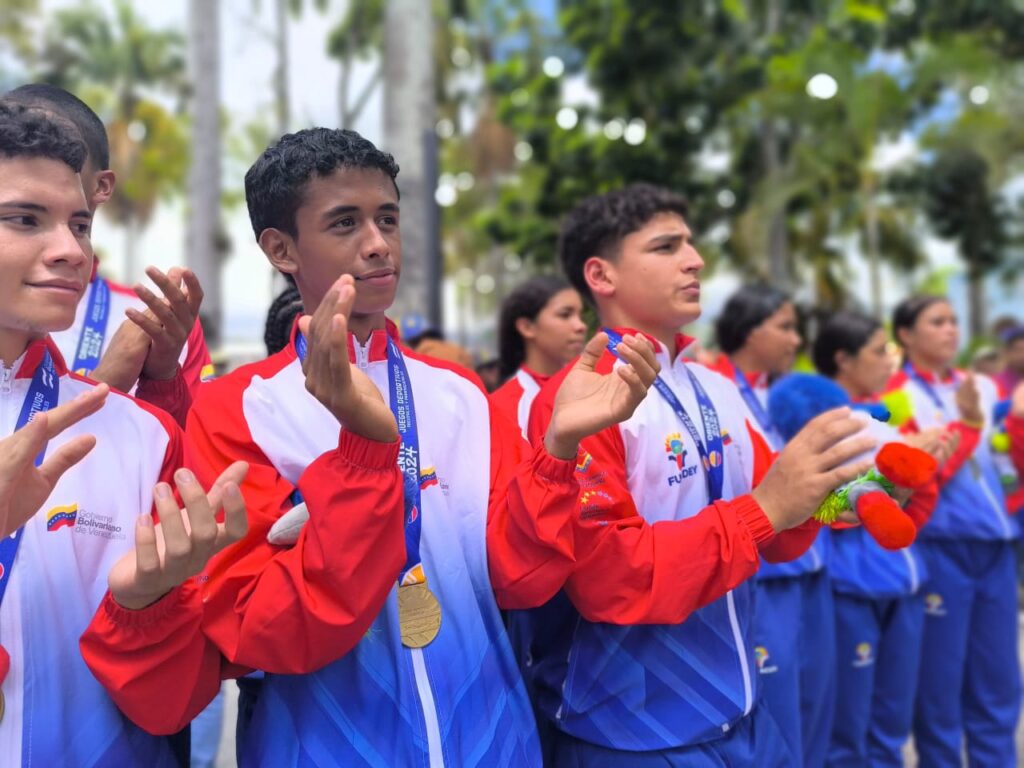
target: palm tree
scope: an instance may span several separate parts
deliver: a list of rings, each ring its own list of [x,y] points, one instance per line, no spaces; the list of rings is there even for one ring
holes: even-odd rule
[[[139,231],[146,226],[159,199],[183,189],[189,147],[181,120],[163,107],[155,97],[161,94],[182,102],[187,91],[184,38],[177,30],[149,28],[127,0],[115,0],[112,17],[90,0],[57,12],[47,28],[37,70],[37,78],[77,93],[105,120],[110,140],[112,163],[120,179],[106,211],[125,228],[127,269],[130,279],[138,276],[136,245]]]

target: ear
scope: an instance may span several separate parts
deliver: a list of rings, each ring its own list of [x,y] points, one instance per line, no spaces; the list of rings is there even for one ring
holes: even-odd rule
[[[275,228],[267,228],[261,232],[258,242],[271,265],[280,272],[295,275],[298,271],[298,264],[296,260],[296,250],[293,238],[288,234]]]
[[[91,205],[93,209],[97,208],[110,200],[116,185],[116,175],[114,171],[109,169],[98,172],[95,177],[95,181],[96,185],[92,195]]]
[[[615,292],[617,274],[614,265],[606,259],[596,256],[592,256],[583,264],[583,276],[591,293],[595,297],[612,297]]]
[[[520,317],[515,322],[515,327],[520,336],[527,340],[533,340],[536,336],[535,323],[526,317]]]
[[[853,358],[846,350],[838,350],[834,356],[834,361],[839,372],[844,372],[848,370]]]

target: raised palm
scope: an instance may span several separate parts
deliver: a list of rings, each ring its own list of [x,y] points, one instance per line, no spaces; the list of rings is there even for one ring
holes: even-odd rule
[[[60,477],[89,453],[95,444],[95,438],[89,435],[80,435],[49,451],[42,464],[36,468],[34,461],[40,450],[67,428],[97,411],[102,405],[109,390],[104,384],[91,389],[74,399],[50,411],[38,414],[31,422],[0,442],[0,537],[6,537],[22,526],[36,513],[52,492]]]
[[[589,341],[579,359],[562,382],[557,393],[548,436],[548,452],[565,457],[575,454],[575,445],[583,439],[630,417],[643,399],[660,370],[652,345],[642,337],[627,336],[616,348],[624,364],[607,373],[600,373],[595,369],[608,344],[608,337],[603,331]]]

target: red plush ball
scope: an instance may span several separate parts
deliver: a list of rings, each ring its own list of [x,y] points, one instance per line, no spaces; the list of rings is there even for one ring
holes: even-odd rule
[[[889,495],[881,491],[872,491],[858,498],[856,512],[862,523],[872,537],[885,549],[896,550],[907,547],[915,540],[917,529],[913,522]]]
[[[902,443],[894,443],[885,444],[876,456],[876,465],[881,474],[897,486],[914,489],[919,488],[931,480],[937,469],[937,463],[934,457],[919,449]]]

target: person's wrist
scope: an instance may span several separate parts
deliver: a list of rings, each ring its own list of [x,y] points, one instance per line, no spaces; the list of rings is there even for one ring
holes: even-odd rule
[[[174,361],[173,365],[169,366],[160,364],[152,365],[147,364],[143,368],[142,373],[142,377],[152,381],[168,381],[174,379],[178,374],[180,367],[177,361]]]
[[[579,448],[579,440],[572,437],[561,434],[556,429],[549,429],[545,436],[544,445],[548,454],[555,458],[563,460],[575,459]]]
[[[761,509],[776,534],[786,530],[787,527],[784,522],[771,493],[764,490],[762,485],[752,490],[751,495]]]
[[[127,610],[142,610],[152,605],[161,600],[164,596],[168,594],[169,590],[155,595],[151,594],[145,595],[119,595],[111,590],[111,596],[117,605]]]

